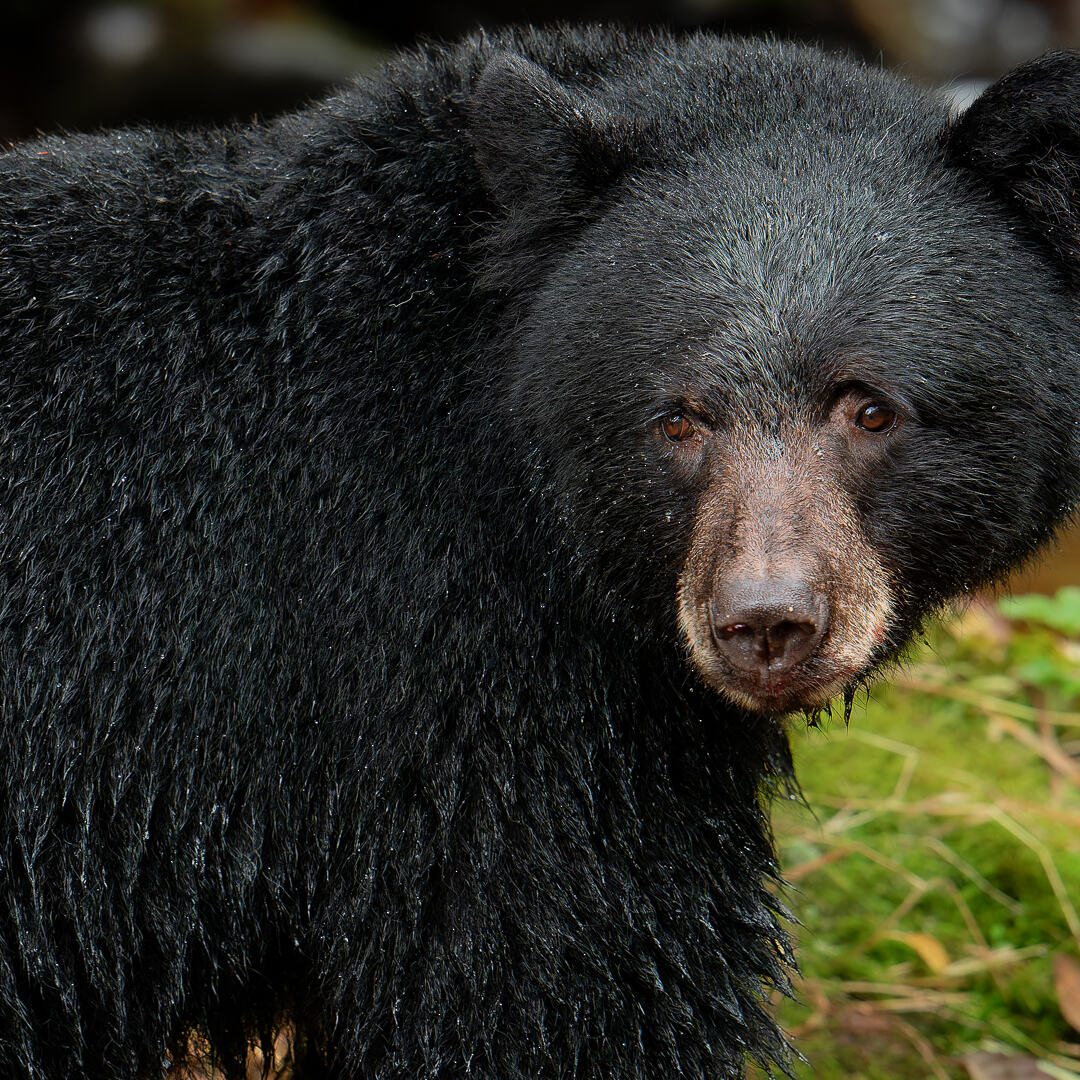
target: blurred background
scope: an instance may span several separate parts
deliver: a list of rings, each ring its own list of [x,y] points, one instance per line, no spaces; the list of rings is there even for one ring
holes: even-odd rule
[[[1053,47],[1080,44],[1080,0],[579,0],[399,0],[393,3],[357,3],[350,0],[0,0],[0,140],[22,139],[36,131],[151,121],[185,123],[240,119],[284,110],[376,63],[385,50],[412,42],[419,36],[454,37],[478,26],[493,28],[506,23],[593,19],[746,32],[770,32],[844,48],[901,68],[922,80],[970,86],[994,77],[1016,63]]]
[[[796,1066],[797,1075],[818,1080],[1080,1080],[1080,587],[1080,544],[1074,531],[1047,561],[1016,576],[1016,599],[980,596],[949,621],[929,629],[905,668],[857,703],[848,726],[841,710],[793,725],[802,797],[778,803],[775,823],[804,970],[793,1001],[776,1002],[806,1061]],[[1080,46],[1080,0],[485,0],[401,0],[373,5],[330,0],[0,0],[0,145],[50,131],[146,124],[212,124],[275,115],[376,66],[388,51],[424,36],[442,38],[508,23],[590,19],[784,35],[843,49],[902,70],[927,85],[948,87],[962,102],[1010,67],[1051,48]]]

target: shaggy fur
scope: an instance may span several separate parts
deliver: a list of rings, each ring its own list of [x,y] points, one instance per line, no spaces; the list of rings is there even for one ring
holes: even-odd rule
[[[194,1039],[238,1069],[248,1044],[286,1022],[296,1029],[302,1075],[376,1080],[741,1077],[746,1057],[783,1062],[786,1047],[762,1003],[789,968],[764,801],[791,771],[781,714],[868,679],[942,600],[999,575],[1047,538],[1077,497],[1076,191],[1080,62],[1061,54],[997,86],[950,128],[944,103],[883,72],[793,46],[596,30],[510,33],[410,54],[310,110],[264,125],[200,134],[142,131],[43,139],[0,157],[0,873],[0,1075],[38,1080],[154,1077]],[[806,592],[820,643],[780,681],[721,651],[749,587],[729,567]],[[886,431],[866,426],[884,407],[897,421]]]

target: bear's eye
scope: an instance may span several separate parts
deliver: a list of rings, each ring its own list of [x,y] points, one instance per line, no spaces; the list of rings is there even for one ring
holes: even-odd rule
[[[897,410],[887,404],[879,403],[872,403],[862,408],[856,418],[856,424],[864,430],[874,433],[881,433],[890,430],[896,425],[898,418]]]
[[[694,424],[685,416],[679,413],[671,413],[661,419],[660,426],[666,438],[673,443],[683,442],[690,438],[695,432]]]

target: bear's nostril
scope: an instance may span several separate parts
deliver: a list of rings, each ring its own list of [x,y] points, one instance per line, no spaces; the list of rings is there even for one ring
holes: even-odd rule
[[[789,580],[775,581],[750,581],[733,583],[710,603],[710,618],[714,640],[720,653],[739,671],[764,677],[783,675],[811,653],[823,636],[827,620],[825,601],[806,582]]]

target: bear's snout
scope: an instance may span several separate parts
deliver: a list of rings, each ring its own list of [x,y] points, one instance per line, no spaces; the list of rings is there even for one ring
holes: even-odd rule
[[[889,574],[866,534],[856,504],[848,456],[818,454],[830,433],[820,427],[791,425],[785,432],[782,447],[749,424],[719,444],[729,449],[699,503],[676,598],[679,624],[693,664],[709,685],[745,708],[777,713],[824,708],[831,698],[848,691],[873,668],[895,604]]]

